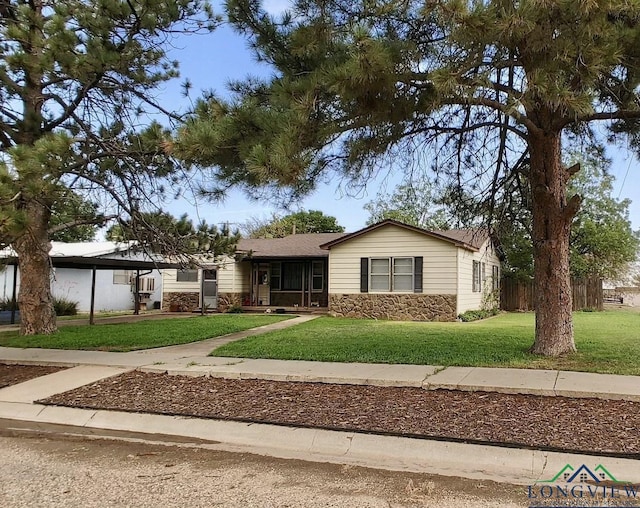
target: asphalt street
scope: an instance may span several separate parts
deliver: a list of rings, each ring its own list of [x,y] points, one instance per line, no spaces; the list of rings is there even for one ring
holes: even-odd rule
[[[363,508],[392,507],[502,507],[529,506],[525,488],[495,483],[429,475],[383,471],[343,465],[324,464],[207,450],[200,447],[173,446],[88,438],[84,436],[66,437],[58,435],[16,432],[4,428],[0,433],[0,506],[7,507],[174,507],[330,507]]]

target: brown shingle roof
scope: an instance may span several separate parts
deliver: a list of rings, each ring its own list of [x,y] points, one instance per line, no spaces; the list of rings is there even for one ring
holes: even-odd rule
[[[238,244],[237,248],[238,252],[246,254],[253,259],[270,258],[328,257],[328,251],[320,248],[321,244],[333,241],[345,235],[345,233],[315,233],[313,234],[300,234],[290,235],[283,238],[263,239],[241,239]]]
[[[468,245],[476,249],[479,249],[489,237],[489,233],[487,229],[483,228],[479,228],[475,229],[463,229],[441,230],[434,230],[431,232],[448,238],[454,241]]]

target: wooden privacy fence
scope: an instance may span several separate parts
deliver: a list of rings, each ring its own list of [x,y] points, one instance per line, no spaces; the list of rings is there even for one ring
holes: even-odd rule
[[[535,302],[533,280],[520,280],[508,277],[504,277],[501,282],[500,295],[501,293],[501,309],[508,311],[530,311],[535,310],[534,303]],[[572,278],[572,285],[573,310],[594,309],[603,310],[603,290],[602,279],[598,277],[591,277],[589,278]]]

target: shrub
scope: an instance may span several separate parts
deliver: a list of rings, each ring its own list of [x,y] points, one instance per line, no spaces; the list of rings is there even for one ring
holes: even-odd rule
[[[66,316],[77,315],[78,312],[77,307],[79,302],[72,301],[64,298],[59,298],[53,297],[53,303],[55,314],[58,316]],[[12,311],[12,299],[0,299],[0,311]],[[18,310],[20,306],[16,305],[16,309]]]
[[[60,298],[54,297],[53,302],[54,309],[57,316],[67,316],[76,315],[78,312],[77,307],[79,303],[64,298]]]
[[[0,299],[0,311],[11,311],[12,307],[13,299],[5,298],[7,299]],[[16,305],[15,309],[18,309],[17,303]]]
[[[232,313],[236,314],[243,313],[243,311],[242,306],[235,304],[236,305],[231,305],[227,310],[226,312],[228,313]]]
[[[458,317],[461,321],[465,322],[469,322],[488,318],[489,317],[497,315],[499,312],[499,308],[490,308],[492,309],[473,310],[467,311],[459,315]]]

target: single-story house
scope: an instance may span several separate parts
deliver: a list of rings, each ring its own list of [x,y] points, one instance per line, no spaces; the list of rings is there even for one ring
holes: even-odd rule
[[[162,278],[159,270],[150,268],[153,264],[148,256],[133,251],[133,243],[106,242],[79,242],[75,243],[53,242],[50,255],[52,261],[51,288],[54,297],[77,302],[77,311],[86,312],[91,311],[92,279],[95,274],[94,310],[100,311],[134,310],[134,301],[136,277],[139,276],[139,296],[141,304],[151,307],[157,301],[159,306],[162,293]],[[14,272],[16,277],[16,291],[20,288],[20,270],[8,265],[0,273],[0,297],[4,300],[11,300],[13,293]],[[10,260],[16,255],[10,248],[0,252],[0,257]],[[136,269],[137,266],[146,266],[142,269]],[[94,274],[93,267],[97,268]]]
[[[203,263],[199,269],[163,270],[163,310],[195,310],[204,301],[204,306],[224,311],[233,306],[252,307],[264,309],[269,307],[286,308],[328,308],[328,286],[327,265],[329,252],[321,248],[321,244],[342,237],[344,233],[293,234],[284,238],[268,239],[241,239],[237,247],[236,259],[226,258],[216,263]]]
[[[498,301],[500,262],[488,233],[483,230],[430,231],[391,220],[386,220],[350,234],[338,233],[300,234],[277,239],[244,239],[239,242],[237,259],[230,258],[192,270],[163,270],[163,310],[193,310],[202,304],[223,311],[233,306],[256,309],[276,308],[295,309],[324,309],[334,315],[341,316],[404,320],[451,321],[465,311],[494,306]]]

